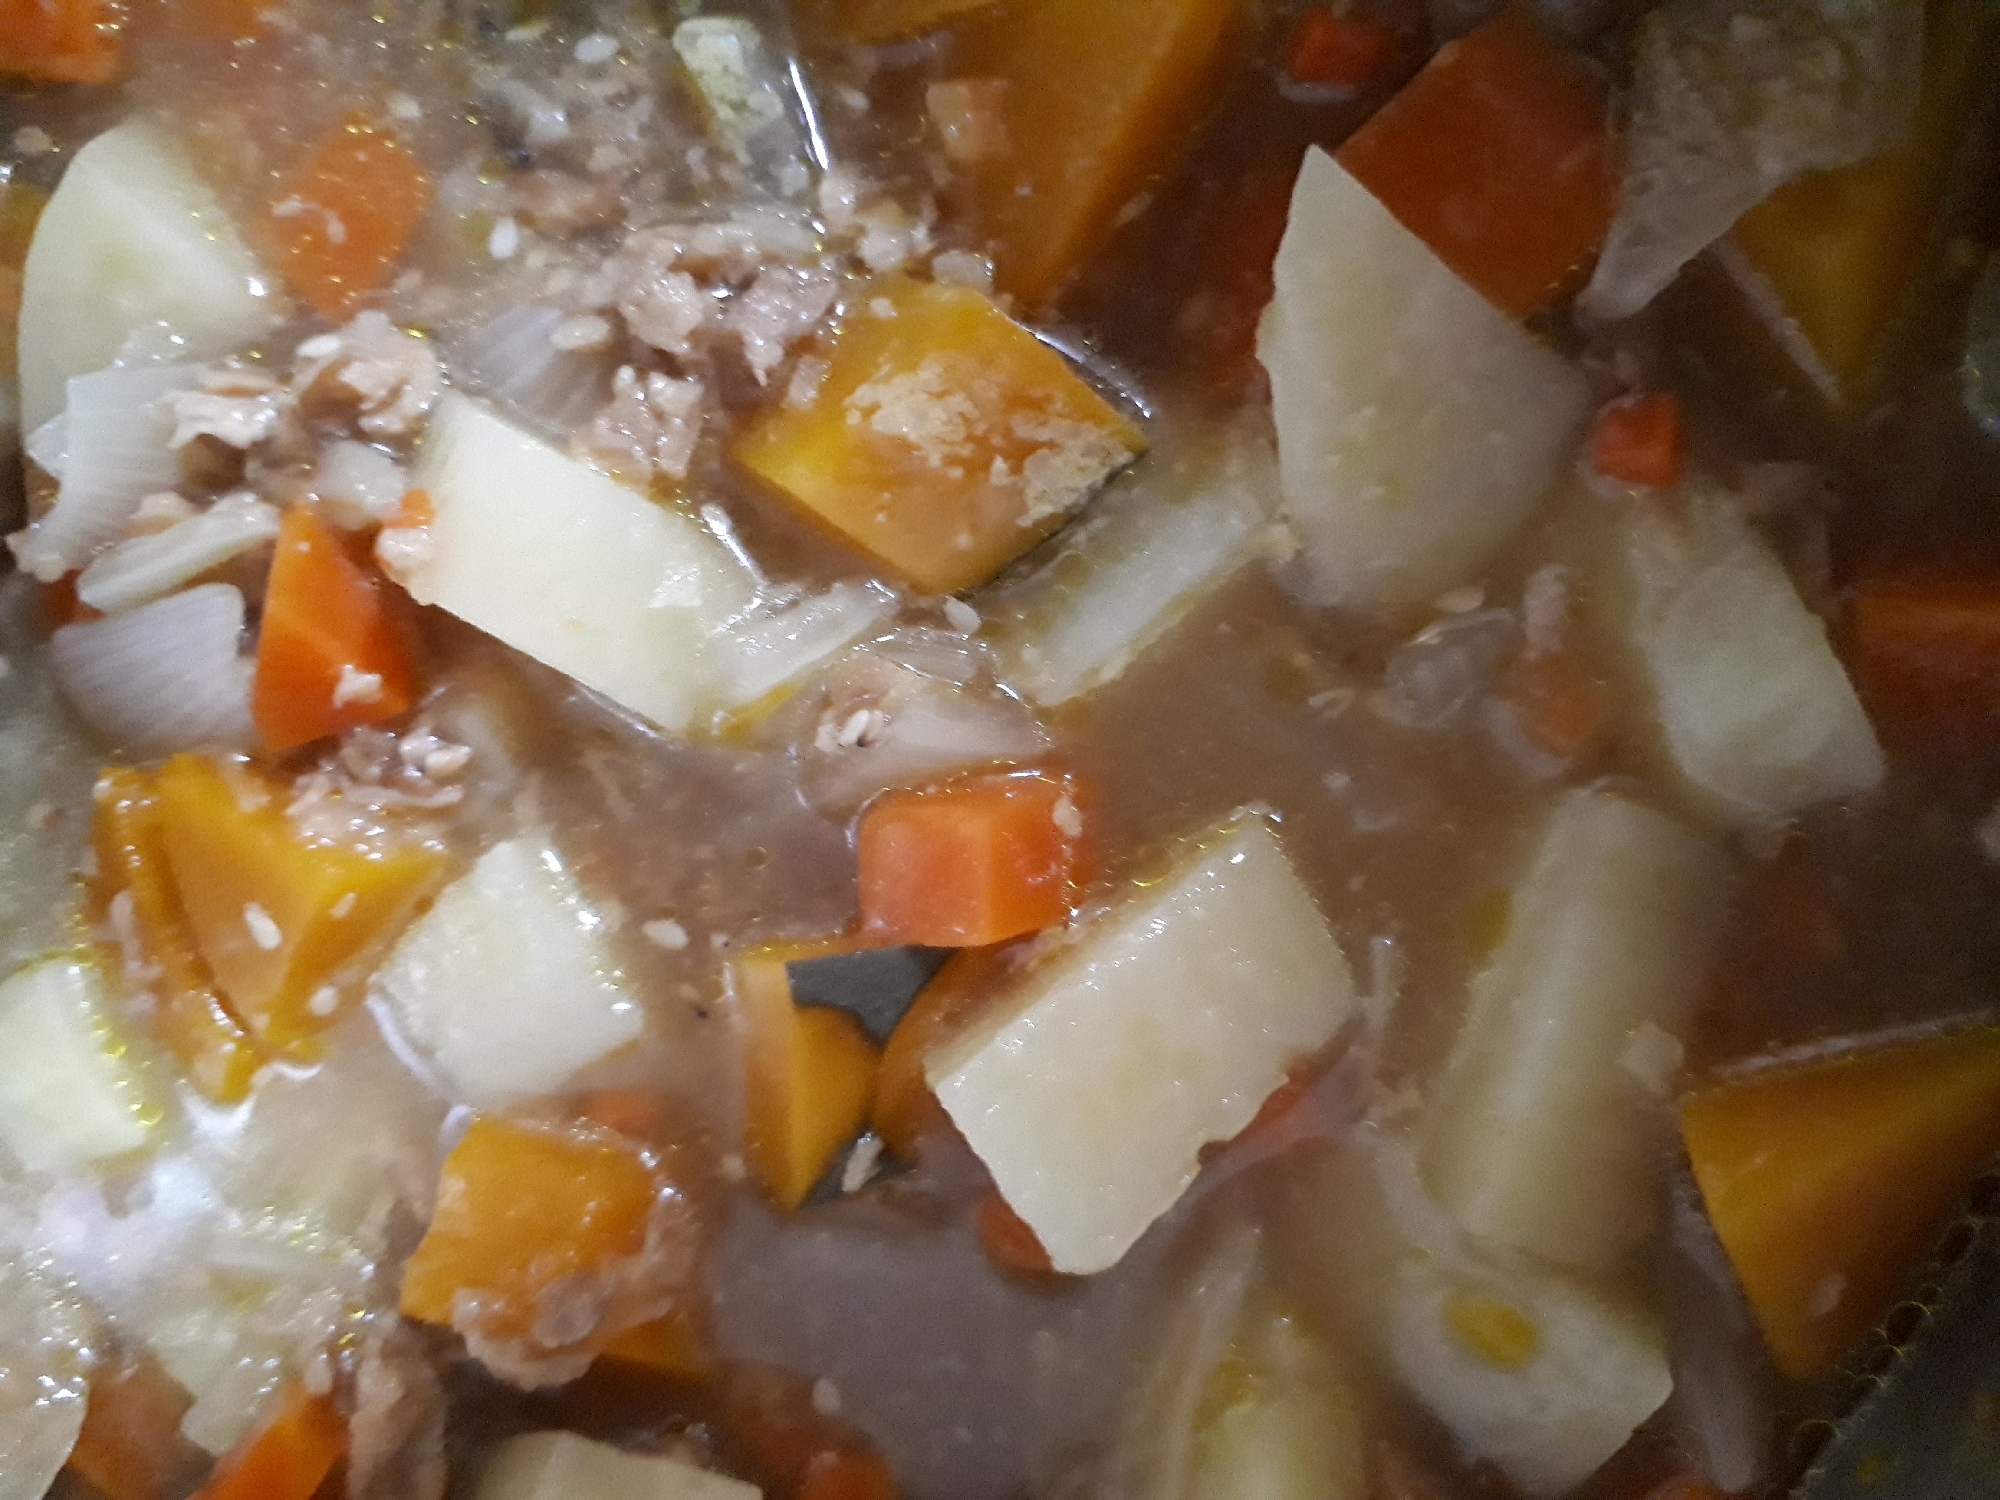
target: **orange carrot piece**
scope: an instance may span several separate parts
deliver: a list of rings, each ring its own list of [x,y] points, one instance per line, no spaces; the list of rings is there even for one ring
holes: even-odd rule
[[[100,908],[108,914],[114,933],[124,927],[115,904],[124,899],[130,938],[155,976],[149,987],[154,1000],[151,1024],[155,1035],[182,1064],[196,1089],[213,1101],[230,1105],[246,1097],[263,1056],[245,1027],[223,1002],[208,968],[199,955],[176,888],[165,845],[154,777],[130,768],[108,768],[97,781],[92,835]]]
[[[264,214],[262,240],[289,289],[329,321],[346,318],[362,300],[385,285],[429,205],[433,184],[422,166],[393,132],[357,111],[324,136],[289,177]]]
[[[304,506],[293,506],[283,518],[267,587],[259,636],[252,704],[253,721],[266,748],[280,753],[357,726],[385,722],[406,713],[417,695],[418,683],[408,633],[395,596],[372,568],[357,560],[339,534]]]
[[[874,1452],[865,1450],[839,1450],[819,1453],[809,1460],[795,1494],[795,1500],[897,1500],[899,1492],[893,1473],[886,1461]]]
[[[1502,309],[1519,318],[1540,308],[1586,267],[1604,237],[1614,205],[1615,176],[1604,89],[1585,64],[1545,37],[1520,8],[1511,7],[1486,26],[1445,46],[1338,150],[1337,159],[1452,269]]]
[[[294,1386],[281,1393],[278,1415],[225,1458],[194,1500],[310,1500],[346,1450],[347,1434],[345,1424],[330,1396],[313,1395]]]
[[[845,1458],[874,1458],[869,1442],[847,1422],[820,1409],[814,1402],[815,1380],[787,1369],[745,1362],[728,1367],[720,1392],[721,1423],[730,1452],[772,1500],[798,1500],[814,1466],[828,1467]],[[865,1478],[865,1472],[842,1463],[821,1484]],[[877,1471],[877,1478],[887,1475],[887,1468]]]
[[[982,1195],[975,1210],[975,1227],[981,1247],[991,1262],[1000,1269],[1028,1276],[1051,1276],[1054,1271],[1049,1255],[1030,1226],[1017,1215],[996,1188],[988,1188]]]
[[[126,1361],[103,1361],[91,1373],[84,1424],[65,1466],[106,1500],[159,1500],[185,1470],[204,1459],[199,1449],[181,1434],[181,1425],[192,1397],[149,1355]]]
[[[1503,675],[1498,695],[1508,704],[1527,739],[1546,754],[1567,762],[1580,761],[1599,745],[1609,727],[1612,704],[1610,690],[1603,681],[1589,674],[1573,654],[1566,650],[1518,657]]]
[[[1315,7],[1300,15],[1287,41],[1283,62],[1285,75],[1294,83],[1344,89],[1357,89],[1379,76],[1396,48],[1396,32],[1384,23],[1370,19],[1337,16],[1330,7]]]
[[[890,793],[874,801],[862,815],[857,836],[862,929],[871,942],[959,947],[988,945],[1067,922],[1075,895],[1081,857],[1080,815],[1069,778],[1034,774],[975,777],[932,790]]]
[[[1682,470],[1682,424],[1679,402],[1671,393],[1657,393],[1615,400],[1599,413],[1592,436],[1592,464],[1598,474],[1619,483],[1664,488],[1678,483]]]
[[[1942,729],[1983,732],[2000,705],[2000,583],[1981,579],[1934,580],[1891,578],[1862,583],[1853,593],[1846,629],[1848,661],[1865,704],[1883,727],[1934,733]]]
[[[969,948],[953,956],[923,987],[891,1033],[884,1048],[869,1123],[891,1153],[904,1161],[915,1161],[925,1137],[951,1128],[949,1119],[933,1093],[923,1071],[927,1057],[938,1044],[961,1029],[992,991],[991,981],[1003,967],[1009,950],[1003,947]]]
[[[533,1337],[541,1295],[556,1284],[605,1272],[642,1252],[659,1184],[638,1150],[607,1138],[547,1131],[484,1115],[476,1117],[443,1165],[432,1222],[405,1270],[399,1306],[405,1317],[451,1327],[463,1307],[475,1308],[479,1334],[492,1339],[521,1340]],[[599,1346],[620,1331],[609,1313],[600,1323]]]
[[[0,0],[0,73],[18,73],[44,82],[102,84],[114,80],[121,67],[123,18],[121,7],[112,0]]]

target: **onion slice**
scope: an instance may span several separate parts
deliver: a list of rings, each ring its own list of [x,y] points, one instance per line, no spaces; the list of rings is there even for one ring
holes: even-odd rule
[[[275,539],[279,529],[279,511],[246,491],[224,496],[210,508],[158,532],[121,542],[98,556],[83,572],[77,582],[77,597],[88,606],[114,615],[172,592],[223,563]]]
[[[238,653],[246,613],[243,596],[233,585],[207,584],[145,604],[121,615],[63,626],[51,636],[50,651],[57,679],[83,719],[114,746],[141,754],[162,754],[195,747],[242,747],[254,740],[250,715],[251,664]]]

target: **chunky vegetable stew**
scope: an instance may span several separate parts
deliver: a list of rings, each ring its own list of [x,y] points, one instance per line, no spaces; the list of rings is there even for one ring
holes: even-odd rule
[[[1977,0],[522,0],[0,0],[0,438],[9,549],[0,614],[0,1500],[1555,1500],[1703,1500],[1782,1493],[2000,1142],[2000,176],[1993,157],[2000,12]]]

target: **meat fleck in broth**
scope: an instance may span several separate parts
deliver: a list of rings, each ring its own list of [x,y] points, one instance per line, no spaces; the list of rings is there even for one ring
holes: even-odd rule
[[[1991,386],[1996,24],[1976,0],[1544,0],[1536,5],[1062,0],[800,0],[794,4],[0,0],[0,292],[10,560],[0,610],[0,1499],[561,1500],[576,1496],[797,1500],[1434,1500],[1773,1496],[1995,1148],[2000,1049],[1989,993],[2000,911],[2000,616]]]

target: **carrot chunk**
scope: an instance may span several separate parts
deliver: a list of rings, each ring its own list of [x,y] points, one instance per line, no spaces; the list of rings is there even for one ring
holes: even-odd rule
[[[813,517],[926,591],[949,594],[983,582],[1062,524],[1094,487],[1143,448],[1141,435],[1029,331],[1012,321],[988,298],[967,289],[894,278],[861,303],[838,335],[815,398],[804,407],[778,406],[743,437],[735,456]]]
[[[295,1386],[282,1391],[277,1415],[225,1458],[194,1500],[310,1500],[346,1450],[347,1428],[330,1396],[314,1396]]]
[[[330,322],[347,317],[362,300],[385,285],[429,205],[433,184],[422,166],[394,134],[357,111],[321,138],[274,198],[263,218],[263,238],[270,256],[289,289]]]
[[[1592,465],[1599,475],[1619,483],[1664,488],[1678,483],[1682,470],[1682,423],[1678,399],[1670,393],[1657,393],[1616,400],[1600,411],[1592,435]]]
[[[1854,591],[1847,622],[1847,655],[1860,694],[1876,720],[1888,727],[1933,733],[1942,729],[1984,733],[1993,713],[2000,710],[2000,583],[1977,579],[1928,580],[1892,578],[1865,582]]]
[[[795,1005],[784,964],[808,953],[782,945],[744,956],[729,965],[728,986],[743,1028],[747,1071],[745,1156],[752,1172],[778,1206],[791,1211],[802,1203],[843,1146],[854,1138],[867,1116],[876,1083],[879,1052],[853,1015],[828,1007]]]
[[[265,1046],[304,1058],[314,1055],[313,1038],[341,1015],[351,997],[340,982],[398,932],[421,899],[443,882],[445,856],[425,844],[341,844],[306,836],[286,812],[288,790],[279,783],[199,755],[183,754],[168,762],[157,775],[160,835],[176,893],[196,949],[236,1015]]]
[[[357,726],[385,722],[406,713],[418,692],[417,674],[398,600],[371,567],[357,560],[339,535],[308,508],[294,505],[283,517],[264,602],[252,696],[253,721],[266,748],[279,753]]]
[[[899,1493],[893,1473],[886,1461],[871,1450],[823,1451],[809,1460],[795,1494],[795,1500],[896,1500]]]
[[[1015,1213],[996,1188],[988,1188],[982,1195],[975,1210],[975,1229],[982,1249],[995,1267],[1027,1276],[1049,1276],[1055,1274],[1051,1259],[1032,1228]]]
[[[1384,23],[1370,19],[1337,16],[1331,8],[1316,7],[1301,13],[1287,41],[1283,62],[1285,74],[1293,83],[1347,89],[1359,88],[1379,76],[1395,49],[1396,33]]]
[[[0,73],[19,73],[45,82],[99,84],[110,82],[118,75],[122,60],[123,20],[121,7],[112,0],[0,0]]]
[[[605,1272],[639,1255],[646,1246],[648,1223],[661,1187],[637,1150],[610,1139],[551,1132],[484,1115],[476,1118],[443,1164],[432,1221],[405,1271],[399,1307],[406,1317],[449,1327],[469,1309],[482,1336],[503,1341],[533,1338],[544,1294]],[[619,1330],[615,1324],[607,1331],[590,1330],[601,1347]]]
[[[1337,160],[1443,261],[1496,305],[1518,318],[1541,308],[1588,265],[1605,235],[1614,205],[1615,180],[1604,89],[1583,63],[1546,38],[1518,8],[1510,8],[1486,26],[1447,45],[1338,150]]]
[[[1248,35],[1249,8],[1233,0],[1151,0],[1139,20],[1128,0],[1004,0],[958,29],[951,60],[959,77],[1003,80],[1000,148],[969,171],[972,220],[994,255],[996,286],[1033,312],[1048,307],[1093,252],[1108,238],[1124,208],[1172,165],[1231,77]]]
[[[1680,1127],[1708,1213],[1768,1340],[1780,1371],[1803,1380],[1825,1373],[1885,1312],[1933,1240],[1953,1204],[2000,1142],[2000,1029],[1981,1028],[1759,1073],[1700,1092],[1681,1104]]]
[[[1067,922],[1078,884],[1082,827],[1070,780],[1038,774],[975,777],[932,790],[890,793],[875,800],[863,814],[858,833],[860,904],[863,931],[872,943],[957,947],[984,946]]]
[[[151,972],[152,1030],[184,1067],[191,1082],[204,1095],[217,1103],[236,1103],[246,1097],[263,1056],[247,1030],[223,1002],[206,965],[197,952],[167,856],[154,777],[130,768],[111,768],[102,773],[96,786],[92,837],[101,905],[115,934]]]
[[[1554,758],[1572,763],[1584,758],[1601,743],[1610,726],[1612,699],[1607,683],[1589,673],[1572,652],[1565,650],[1518,658],[1502,676],[1498,696],[1512,709],[1516,721],[1530,743]]]

